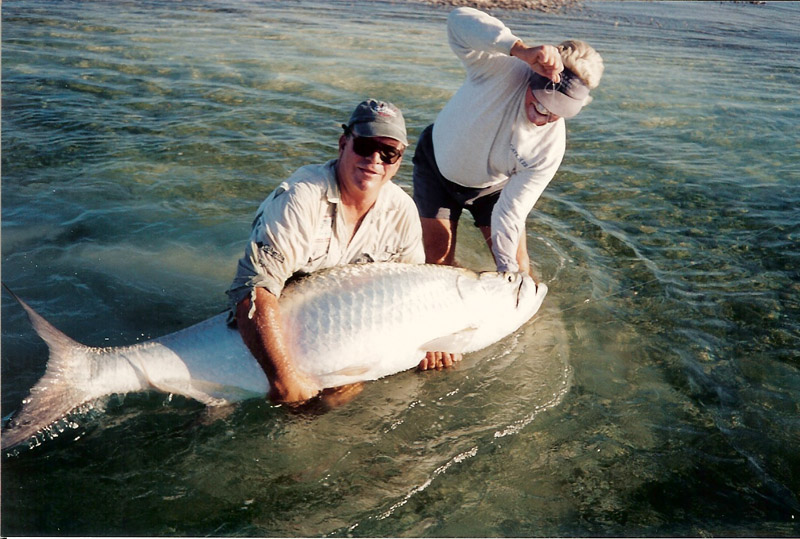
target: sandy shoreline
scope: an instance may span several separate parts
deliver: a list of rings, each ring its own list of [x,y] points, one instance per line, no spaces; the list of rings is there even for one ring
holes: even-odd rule
[[[468,6],[480,9],[493,9],[491,8],[514,10],[533,10],[547,12],[562,12],[571,8],[579,8],[582,4],[581,0],[413,0],[417,2],[442,6]]]

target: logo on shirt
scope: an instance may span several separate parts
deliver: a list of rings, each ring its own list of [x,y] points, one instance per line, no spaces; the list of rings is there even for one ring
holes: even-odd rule
[[[511,150],[513,154],[519,163],[523,165],[526,168],[531,168],[534,166],[533,165],[527,162],[518,152],[516,148],[512,145]]]
[[[285,262],[285,257],[270,244],[265,243],[261,242],[257,242],[256,244],[259,250],[262,255],[266,255],[271,257],[275,259],[281,263]]]

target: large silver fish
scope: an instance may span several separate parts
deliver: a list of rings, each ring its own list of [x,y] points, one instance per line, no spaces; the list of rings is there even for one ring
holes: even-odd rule
[[[280,306],[288,344],[297,367],[326,388],[375,379],[415,367],[429,350],[468,353],[486,347],[515,331],[538,311],[548,288],[523,274],[479,272],[445,266],[376,263],[344,266],[324,270],[290,283],[281,294]],[[236,330],[228,327],[224,313],[175,333],[135,345],[111,348],[88,347],[70,339],[18,298],[37,332],[51,349],[46,371],[1,436],[4,449],[29,440],[80,405],[110,394],[142,391],[152,389],[187,396],[212,406],[255,397],[264,397],[269,390],[267,378]]]

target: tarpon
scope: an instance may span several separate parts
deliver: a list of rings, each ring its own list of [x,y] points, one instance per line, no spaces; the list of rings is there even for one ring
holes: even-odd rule
[[[375,263],[332,267],[289,283],[282,293],[279,302],[288,346],[296,366],[324,388],[377,379],[415,367],[428,351],[466,353],[479,350],[514,332],[537,312],[547,292],[547,287],[520,273],[477,272],[448,266]],[[80,406],[107,395],[152,390],[183,395],[212,406],[264,396],[269,392],[268,379],[236,330],[228,326],[225,312],[175,333],[130,346],[99,348],[81,345],[54,327],[18,297],[38,335],[48,344],[50,355],[44,375],[33,387],[22,406],[1,436],[4,450],[30,439]]]

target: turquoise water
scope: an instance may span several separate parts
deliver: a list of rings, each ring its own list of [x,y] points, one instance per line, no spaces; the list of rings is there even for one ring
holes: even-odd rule
[[[354,402],[323,415],[297,414],[254,400],[214,416],[192,401],[155,393],[115,397],[82,415],[58,438],[2,458],[2,535],[514,536],[741,535],[800,535],[800,186],[799,3],[586,3],[582,10],[560,15],[497,12],[519,35],[535,43],[582,37],[602,52],[608,69],[592,104],[568,126],[568,151],[561,169],[528,220],[530,254],[550,292],[539,315],[518,333],[444,373],[405,373],[370,384]],[[94,346],[120,345],[168,333],[219,312],[256,207],[272,187],[299,166],[335,156],[339,126],[359,100],[374,95],[402,106],[413,142],[459,85],[463,72],[446,44],[443,9],[405,2],[97,2],[5,1],[2,6],[2,280],[72,338]],[[8,417],[43,372],[47,352],[12,299],[2,294],[2,415]],[[491,258],[466,221],[457,257],[475,269],[491,269]],[[410,191],[411,163],[407,159],[396,181]]]

